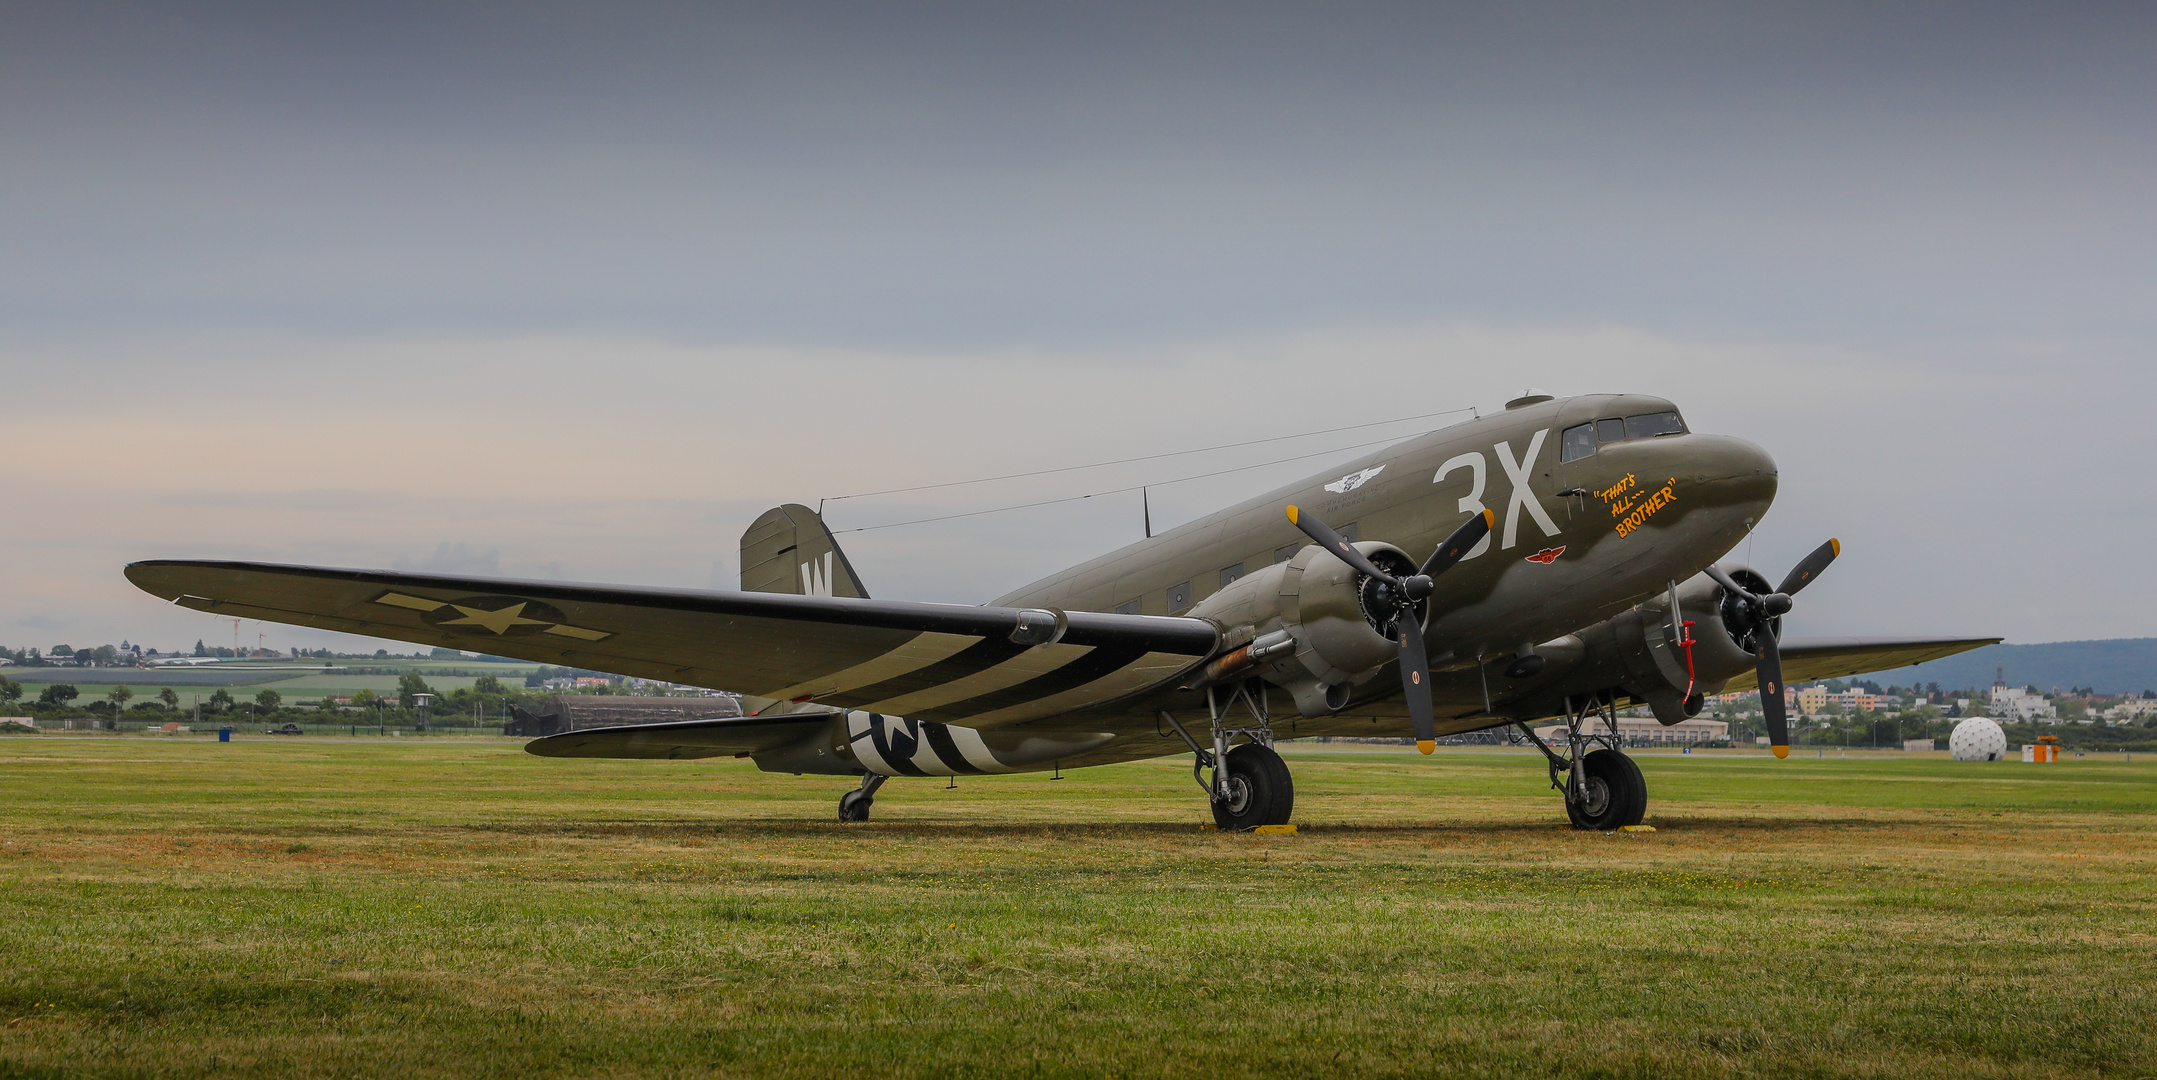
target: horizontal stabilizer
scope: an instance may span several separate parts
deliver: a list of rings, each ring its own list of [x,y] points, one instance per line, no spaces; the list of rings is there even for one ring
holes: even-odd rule
[[[814,736],[829,726],[833,715],[825,710],[768,717],[735,717],[575,730],[532,740],[524,746],[528,754],[553,757],[685,759],[748,755],[779,748]]]

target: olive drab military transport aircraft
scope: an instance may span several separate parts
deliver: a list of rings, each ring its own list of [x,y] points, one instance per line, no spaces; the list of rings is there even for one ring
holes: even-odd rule
[[[1274,740],[1315,735],[1413,736],[1425,754],[1440,736],[1510,725],[1541,751],[1574,826],[1607,830],[1641,822],[1647,790],[1612,721],[1616,710],[1645,704],[1664,725],[1696,715],[1707,694],[1758,686],[1775,756],[1788,753],[1783,683],[1906,666],[1992,643],[1998,638],[1783,638],[1782,621],[1797,597],[1841,552],[1830,539],[1775,583],[1749,566],[1718,562],[1761,522],[1777,491],[1778,469],[1764,449],[1737,438],[1691,431],[1671,401],[1633,394],[1554,398],[1531,390],[1498,413],[1418,436],[1032,583],[984,607],[874,599],[816,512],[795,504],[761,516],[741,538],[741,592],[689,591],[213,561],[144,561],[126,575],[148,593],[199,610],[743,692],[744,716],[565,732],[529,742],[529,752],[550,757],[747,758],[765,771],[861,778],[838,802],[841,821],[863,821],[886,779],[1060,769],[1186,753],[1220,828],[1247,829],[1290,821],[1294,785]],[[1545,742],[1527,723],[1563,719],[1567,736]]]

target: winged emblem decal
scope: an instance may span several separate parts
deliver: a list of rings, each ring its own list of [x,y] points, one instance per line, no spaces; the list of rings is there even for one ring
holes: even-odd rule
[[[1362,486],[1381,473],[1386,466],[1381,465],[1349,474],[1324,485],[1324,490],[1335,493],[1344,493],[1352,491]]]

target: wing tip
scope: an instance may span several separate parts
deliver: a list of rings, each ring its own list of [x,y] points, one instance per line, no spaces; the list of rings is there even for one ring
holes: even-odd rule
[[[123,576],[138,588],[165,601],[175,601],[185,590],[168,580],[160,580],[166,571],[186,564],[173,560],[140,560],[124,565]]]

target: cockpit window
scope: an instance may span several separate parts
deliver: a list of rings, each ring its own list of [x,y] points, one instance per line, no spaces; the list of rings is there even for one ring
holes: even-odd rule
[[[1600,442],[1607,444],[1625,440],[1625,425],[1623,419],[1613,418],[1599,420],[1596,424],[1597,434]]]
[[[1566,429],[1561,435],[1561,462],[1569,462],[1592,455],[1597,447],[1592,424],[1582,424]]]
[[[1672,411],[1627,416],[1624,423],[1627,438],[1638,439],[1673,434],[1684,434],[1686,429],[1678,413]]]

